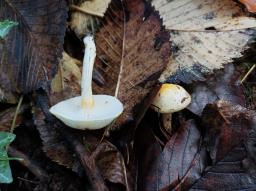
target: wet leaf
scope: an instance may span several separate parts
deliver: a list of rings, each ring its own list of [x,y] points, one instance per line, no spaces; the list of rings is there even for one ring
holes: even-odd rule
[[[13,180],[11,170],[9,165],[8,154],[7,156],[6,146],[12,142],[15,138],[15,135],[10,133],[4,132],[0,132],[0,183],[11,183]]]
[[[0,62],[1,76],[6,74],[6,78],[10,83],[7,85],[2,83],[6,83],[1,81],[1,88],[7,86],[14,92],[27,93],[39,87],[47,88],[47,85],[56,72],[59,57],[61,56],[63,39],[64,39],[66,19],[67,13],[65,1],[61,0],[42,1],[36,0],[23,1],[11,0],[9,1],[5,0],[0,1],[0,19],[8,19],[20,24],[11,31],[5,40],[6,41],[1,42],[0,49],[0,56],[1,64]]]
[[[2,38],[2,39],[6,37],[6,36],[10,31],[13,27],[17,26],[19,24],[16,22],[11,21],[7,20],[4,20],[6,21],[1,21],[0,24],[0,38]]]
[[[255,127],[256,123],[256,113],[240,106],[224,101],[219,101],[214,104],[211,104],[206,107],[203,113],[203,126],[206,132],[205,142],[211,157],[213,164],[207,168],[205,170],[201,178],[197,180],[197,181],[190,190],[254,190],[256,183],[256,170],[255,155],[256,131]]]
[[[233,64],[228,64],[230,65],[225,66],[224,70],[218,71],[213,75],[209,76],[205,82],[198,82],[193,84],[192,93],[192,101],[190,105],[188,107],[189,110],[198,115],[202,115],[201,114],[204,108],[207,104],[213,103],[218,100],[220,99],[232,102],[240,105],[245,106],[245,99],[242,86],[240,82],[241,74],[239,70],[235,68]]]
[[[82,12],[75,9],[72,14],[71,17],[70,25],[71,29],[75,32],[78,37],[84,37],[86,33],[91,32],[96,32],[100,25],[100,17],[98,17],[94,15],[87,14],[83,12],[82,14]],[[105,1],[99,0],[94,0],[92,1],[85,1],[78,6],[79,8],[83,10],[83,9],[101,16],[102,18],[104,15],[104,14],[106,11],[111,0],[103,0]]]
[[[152,4],[159,13],[163,21],[163,23],[170,32],[173,51],[173,56],[170,63],[162,75],[159,81],[180,82],[191,83],[192,81],[205,80],[204,75],[211,73],[216,69],[220,69],[224,65],[232,62],[234,58],[238,58],[242,56],[244,51],[249,48],[248,44],[250,44],[254,38],[256,23],[256,19],[252,17],[248,17],[239,6],[236,2],[228,0],[203,0],[191,1],[187,0],[183,1],[175,0],[171,1],[165,0],[152,0]]]
[[[203,174],[203,176],[199,179],[197,181],[189,190],[193,191],[204,190],[214,191],[215,190],[255,190],[256,184],[256,173],[249,173],[243,166],[243,161],[246,156],[246,152],[245,147],[239,146],[235,148],[231,152],[226,155],[224,159],[218,162],[213,166],[209,167]],[[250,166],[251,167],[256,164],[251,163]]]
[[[80,139],[84,141],[84,144],[91,154],[91,160],[95,161],[101,172],[105,180],[107,180],[112,183],[117,183],[127,187],[127,181],[128,171],[127,173],[123,157],[114,145],[109,142],[105,140],[100,143],[100,139],[94,137],[88,133],[84,132],[77,132],[77,139]],[[75,172],[80,173],[82,167],[72,151],[68,148],[65,142],[60,134],[48,124],[44,120],[44,115],[40,111],[36,110],[35,115],[36,119],[35,122],[41,138],[43,142],[43,149],[47,156],[52,160],[59,164],[71,169]]]
[[[256,11],[256,1],[254,0],[238,0],[245,5],[248,10],[249,11],[253,13],[255,13]]]
[[[205,150],[202,146],[201,141],[201,136],[199,131],[198,131],[194,121],[190,120],[191,121],[184,122],[178,130],[172,137],[165,146],[163,151],[157,155],[151,156],[145,160],[152,160],[151,165],[147,167],[147,172],[141,177],[144,181],[139,189],[144,190],[171,190],[177,187],[183,190],[188,189],[200,176],[206,164],[206,154]]]
[[[207,105],[203,112],[202,117],[202,121],[204,129],[205,127],[206,135],[205,140],[207,143],[208,150],[210,151],[210,155],[213,162],[219,161],[225,157],[232,149],[234,147],[247,139],[249,132],[253,127],[256,123],[253,122],[256,121],[256,113],[245,108],[239,105],[233,104],[226,101],[220,100],[213,104]]]
[[[163,28],[160,20],[155,12],[141,0],[127,0],[125,1],[113,0],[107,11],[103,22],[103,26],[96,35],[97,57],[95,67],[100,73],[106,81],[105,85],[101,86],[94,84],[94,92],[117,96],[124,105],[124,111],[116,124],[119,126],[127,123],[136,121],[143,112],[138,112],[139,106],[154,88],[160,75],[168,61],[170,55],[169,44],[169,38],[168,34]],[[149,105],[146,103],[144,109]]]

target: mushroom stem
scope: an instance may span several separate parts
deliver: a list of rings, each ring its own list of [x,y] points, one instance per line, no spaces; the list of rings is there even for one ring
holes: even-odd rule
[[[84,38],[85,50],[85,52],[83,62],[82,78],[81,83],[81,90],[82,102],[81,104],[83,109],[93,107],[94,103],[92,95],[92,75],[94,63],[96,55],[96,47],[94,41],[93,36],[89,35]]]
[[[172,132],[172,113],[163,113],[162,116],[162,123],[164,128],[167,132],[171,134]]]

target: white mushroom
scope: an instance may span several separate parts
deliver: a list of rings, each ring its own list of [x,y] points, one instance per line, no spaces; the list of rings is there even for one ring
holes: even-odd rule
[[[84,39],[85,49],[85,53],[83,62],[83,66],[81,86],[81,96],[75,97],[58,103],[50,108],[50,112],[67,125],[73,128],[82,129],[97,129],[102,128],[108,125],[122,113],[123,109],[123,104],[116,98],[112,96],[106,95],[92,95],[92,74],[94,62],[96,55],[96,49],[93,37],[91,36],[86,36]]]
[[[182,87],[178,85],[174,84],[162,84],[162,85],[159,91],[155,97],[152,103],[151,108],[157,112],[161,113],[162,115],[163,124],[165,128],[169,133],[171,129],[171,123],[172,113],[179,111],[187,107],[191,102],[191,97],[187,91]]]

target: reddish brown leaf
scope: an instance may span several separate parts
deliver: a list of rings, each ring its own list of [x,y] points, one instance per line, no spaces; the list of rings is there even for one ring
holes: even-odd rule
[[[245,98],[244,98],[242,86],[239,80],[240,80],[241,76],[240,72],[235,68],[233,64],[230,64],[225,67],[223,71],[218,71],[213,75],[208,78],[206,82],[198,82],[193,86],[192,91],[192,101],[188,108],[189,110],[198,115],[202,115],[201,114],[204,108],[207,104],[213,103],[218,100],[221,99],[235,103],[244,106],[245,104]]]
[[[95,92],[116,95],[124,105],[124,112],[117,123],[119,126],[127,122],[135,121],[140,118],[137,114],[139,106],[146,96],[152,91],[153,87],[157,84],[157,80],[167,63],[170,55],[169,39],[169,35],[163,28],[160,19],[153,10],[141,0],[127,0],[123,1],[117,0],[113,0],[109,8],[106,13],[104,21],[104,25],[96,35],[97,53],[98,57],[95,64],[95,68],[99,71],[106,81],[105,86],[98,86],[94,83],[94,88]]]
[[[32,0],[23,1],[17,0],[0,0],[0,19],[2,20],[7,19],[15,21],[20,24],[12,30],[3,43],[0,52],[0,63],[1,77],[3,73],[8,74],[8,77],[12,91],[25,93],[33,90],[39,87],[45,87],[54,75],[56,72],[58,61],[62,52],[62,45],[64,37],[67,12],[65,0],[52,0],[48,1]]]
[[[166,190],[179,189],[185,190],[191,186],[197,179],[201,174],[205,166],[205,151],[201,144],[201,136],[193,120],[191,120],[182,124],[178,130],[172,137],[165,146],[163,152],[156,156],[150,156],[150,160],[153,160],[144,175],[143,180],[140,186],[140,190]]]
[[[238,0],[245,5],[248,10],[249,11],[253,13],[255,13],[256,11],[256,0]]]
[[[256,136],[256,113],[240,106],[223,101],[219,101],[214,104],[208,105],[203,112],[203,123],[206,133],[205,141],[213,161],[213,164],[204,171],[203,176],[199,179],[197,181],[190,190],[255,190],[256,184],[256,154],[255,150]]]
[[[239,146],[234,149],[226,155],[224,159],[218,162],[213,166],[208,168],[203,174],[203,175],[189,190],[193,191],[204,190],[212,191],[219,190],[227,191],[236,190],[243,190],[254,191],[256,187],[256,173],[249,173],[243,166],[243,161],[246,156],[246,152],[244,147]],[[249,165],[251,169],[256,164],[251,163]]]
[[[205,140],[207,144],[208,149],[210,152],[210,156],[214,163],[224,158],[227,154],[229,152],[237,145],[242,141],[246,140],[248,135],[249,130],[252,128],[252,120],[256,120],[256,113],[246,109],[239,105],[232,104],[232,103],[220,100],[215,103],[216,104],[211,104],[207,105],[203,112],[202,116],[203,124],[206,134]]]

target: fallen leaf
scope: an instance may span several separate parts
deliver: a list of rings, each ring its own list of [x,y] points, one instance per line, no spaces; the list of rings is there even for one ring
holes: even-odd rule
[[[92,161],[95,161],[101,172],[105,180],[113,183],[117,183],[127,187],[127,178],[128,174],[127,170],[125,166],[124,160],[121,154],[114,145],[109,142],[105,140],[101,141],[100,139],[94,137],[87,132],[83,133],[77,131],[77,139],[84,140],[85,147],[89,150]],[[81,169],[81,166],[74,154],[67,146],[61,135],[48,124],[44,120],[45,118],[42,112],[36,109],[35,112],[35,122],[41,138],[43,142],[43,149],[47,156],[52,160],[59,164],[71,169],[75,172],[80,173]]]
[[[224,101],[219,101],[214,104],[211,104],[206,107],[203,113],[203,127],[204,127],[206,136],[204,140],[210,154],[212,161],[212,165],[205,169],[201,178],[197,180],[197,181],[190,190],[254,190],[256,185],[256,174],[255,151],[256,131],[255,127],[256,123],[256,113],[240,106]]]
[[[246,156],[246,151],[244,147],[238,146],[231,151],[233,152],[228,153],[223,160],[219,161],[215,165],[210,167],[204,171],[203,176],[199,179],[197,181],[189,190],[190,191],[207,190],[211,191],[218,190],[228,191],[235,190],[255,190],[256,184],[256,173],[250,174],[243,166],[243,161]],[[256,164],[251,163],[250,166],[251,167]]]
[[[207,105],[203,112],[202,117],[202,124],[206,132],[205,141],[207,143],[207,147],[210,153],[211,158],[214,163],[223,159],[235,146],[240,144],[242,141],[246,141],[250,131],[256,123],[256,113],[241,106],[226,101],[220,100],[213,104]]]
[[[71,16],[70,26],[73,31],[75,32],[78,37],[84,37],[86,33],[93,32],[93,33],[99,28],[100,24],[100,20],[97,16],[84,13],[78,10],[74,10],[74,11]],[[80,9],[84,9],[102,16],[103,17],[106,11],[111,0],[103,0],[105,1],[99,0],[95,0],[91,1],[85,1],[78,6]]]
[[[116,123],[118,127],[129,122],[137,122],[143,112],[139,112],[137,111],[143,107],[138,107],[142,102],[152,91],[155,86],[160,75],[168,61],[170,55],[169,42],[169,37],[167,32],[163,28],[160,20],[156,13],[147,5],[141,0],[127,0],[125,1],[113,0],[107,11],[103,22],[103,26],[96,35],[97,58],[95,64],[95,69],[98,70],[105,80],[106,82],[104,86],[100,86],[95,83],[93,88],[96,93],[115,95],[124,105],[124,112]],[[149,104],[145,104],[145,108],[147,108]]]
[[[13,92],[27,93],[40,87],[48,88],[46,87],[56,72],[59,57],[61,56],[65,31],[65,27],[67,14],[66,4],[64,0],[54,0],[48,1],[30,0],[26,1],[10,0],[11,1],[3,0],[0,3],[0,19],[8,19],[20,24],[11,30],[5,41],[2,42],[0,48],[0,56],[1,64],[0,62],[1,76],[5,73],[7,78],[10,82],[9,87]],[[0,85],[3,87],[2,80]]]
[[[175,0],[170,1],[166,0],[152,0],[152,4],[159,13],[163,21],[163,23],[170,32],[171,39],[172,43],[173,55],[169,64],[161,76],[160,81],[191,83],[192,81],[205,80],[204,75],[211,73],[216,69],[220,69],[226,64],[231,63],[233,59],[241,57],[245,50],[249,48],[248,43],[249,45],[254,37],[256,23],[256,19],[252,17],[248,17],[239,6],[236,2],[228,0],[203,0],[191,1],[187,0],[183,1]]]
[[[248,10],[249,11],[253,13],[255,13],[256,11],[256,1],[254,0],[238,0],[245,5]]]
[[[147,166],[147,170],[141,179],[145,181],[140,182],[140,190],[148,190],[146,191],[155,190],[172,190],[176,188],[174,187],[179,187],[185,190],[193,185],[196,180],[201,176],[201,174],[205,167],[206,163],[206,154],[205,150],[202,145],[201,135],[196,126],[194,120],[189,120],[181,125],[178,130],[171,138],[165,146],[163,151],[157,155],[152,156],[154,152],[149,156],[147,156],[148,159],[145,158],[147,164],[147,160],[152,160],[150,166]]]
[[[241,74],[239,70],[235,68],[234,64],[229,64],[224,67],[224,70],[217,71],[214,75],[209,76],[205,82],[198,82],[194,83],[191,91],[193,92],[191,95],[192,99],[191,104],[187,108],[192,112],[198,115],[200,115],[207,104],[213,103],[218,100],[222,99],[223,100],[229,101],[242,106],[245,106],[245,98],[243,92],[243,88],[240,82]]]

